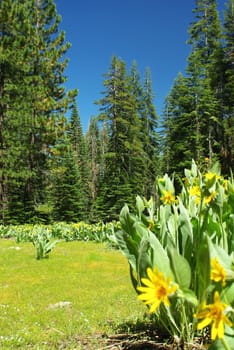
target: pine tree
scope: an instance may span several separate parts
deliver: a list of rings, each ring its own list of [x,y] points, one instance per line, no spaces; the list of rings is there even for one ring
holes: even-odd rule
[[[75,161],[73,152],[69,151],[65,154],[65,157],[55,171],[54,169],[55,175],[54,173],[53,204],[54,207],[53,212],[54,219],[57,221],[74,222],[80,221],[84,219],[84,198],[81,190],[82,188],[82,179],[78,168]]]
[[[77,103],[74,101],[71,111],[71,116],[70,120],[71,128],[69,132],[71,139],[72,146],[77,165],[81,167],[82,169],[82,160],[84,156],[85,152],[85,142],[82,127],[80,118],[78,110]]]
[[[104,178],[106,167],[106,155],[108,151],[109,139],[109,134],[107,122],[104,121],[100,130],[99,129],[100,148],[100,152],[99,171],[99,187],[102,182]]]
[[[28,201],[26,208],[28,207],[29,217],[33,212],[33,208],[37,205],[46,201],[44,188],[45,188],[46,175],[48,170],[47,165],[47,159],[49,155],[50,148],[56,141],[56,122],[63,123],[64,115],[76,92],[74,91],[69,92],[67,96],[62,85],[66,80],[64,73],[67,64],[67,60],[62,61],[62,57],[71,45],[65,42],[65,33],[59,30],[59,24],[61,20],[56,11],[56,8],[53,0],[34,0],[29,3],[30,9],[30,29],[32,32],[28,47],[29,53],[28,60],[28,64],[30,68],[27,78],[28,98],[28,119],[26,122],[26,127],[28,131],[28,141],[29,146],[28,159],[28,175],[26,190],[26,194]]]
[[[141,83],[140,74],[139,74],[136,61],[134,61],[131,68],[130,75],[130,88],[136,102],[137,111],[141,126],[140,135],[139,134],[143,147],[142,159],[143,157],[141,180],[143,191],[142,189],[142,194],[147,197],[152,196],[156,175],[159,171],[159,135],[157,131],[158,125],[158,118],[153,101],[154,97],[152,87],[151,73],[149,68],[146,69],[143,84]]]
[[[222,92],[222,98],[223,104],[222,108],[224,124],[224,139],[223,162],[223,171],[228,174],[230,170],[234,168],[234,105],[234,69],[233,65],[234,57],[234,0],[229,0],[225,13],[224,30],[224,66],[223,70],[224,80],[225,83]]]
[[[195,142],[194,138],[198,136],[197,131],[193,124],[195,120],[189,113],[193,108],[193,98],[189,95],[188,78],[184,77],[180,72],[175,80],[174,84],[167,98],[164,114],[164,142],[163,140],[164,155],[162,161],[162,170],[171,173],[175,172],[179,175],[183,175],[184,168],[190,166],[191,159],[192,159],[196,152],[194,146]]]
[[[189,43],[192,45],[192,51],[188,59],[188,63],[187,72],[190,78],[190,85],[191,93],[194,97],[194,109],[191,113],[195,115],[196,129],[198,133],[196,140],[197,149],[200,150],[197,154],[197,162],[201,161],[202,158],[207,157],[211,160],[219,156],[221,148],[220,139],[220,134],[222,134],[222,120],[216,92],[219,84],[217,77],[219,74],[217,71],[217,58],[219,54],[221,46],[221,26],[217,9],[217,4],[216,0],[197,0],[194,11],[196,19],[196,22],[192,24],[189,31],[190,35]],[[202,147],[198,145],[202,142]],[[214,75],[217,78],[214,80]]]
[[[197,0],[194,11],[196,20],[190,27],[190,38],[189,42],[192,46],[191,52],[188,58],[187,77],[178,76],[167,100],[166,111],[166,120],[165,124],[166,130],[166,135],[165,139],[170,145],[166,145],[167,159],[166,163],[171,172],[175,172],[181,175],[182,169],[188,165],[192,158],[202,164],[207,156],[211,162],[220,157],[223,137],[223,126],[218,95],[217,93],[220,83],[219,79],[220,75],[219,67],[217,61],[220,55],[221,41],[221,28],[217,8],[216,0]]]
[[[59,32],[59,26],[60,18],[57,14],[53,0],[20,0],[12,1],[4,0],[0,2],[1,30],[1,41],[0,62],[1,66],[0,89],[1,96],[0,119],[0,132],[1,182],[1,219],[5,220],[3,212],[7,212],[8,220],[30,221],[36,219],[37,207],[46,202],[46,189],[49,169],[48,162],[51,156],[50,151],[57,139],[58,129],[64,121],[64,115],[70,103],[76,92],[72,91],[66,94],[62,85],[65,81],[64,70],[67,64],[67,60],[62,61],[62,57],[70,45],[65,43],[64,32]]]
[[[24,93],[24,78],[28,70],[25,60],[27,53],[27,41],[25,34],[28,28],[26,23],[23,19],[28,17],[27,2],[19,1],[2,0],[0,3],[0,38],[1,42],[0,51],[0,222],[5,223],[9,222],[9,214],[11,203],[15,202],[15,208],[13,216],[16,217],[22,210],[22,204],[17,196],[24,187],[23,182],[26,176],[26,171],[23,166],[21,156],[25,150],[22,141],[22,134],[21,119],[25,112]],[[13,192],[15,198],[10,199]],[[15,190],[11,191],[13,185]]]
[[[144,168],[143,146],[140,137],[141,123],[138,113],[138,105],[135,97],[131,92],[131,88],[129,76],[127,75],[125,62],[113,56],[109,72],[105,76],[104,86],[106,87],[105,96],[99,102],[102,113],[99,115],[99,119],[107,123],[109,130],[109,135],[108,150],[106,154],[106,165],[104,178],[95,204],[100,216],[106,220],[110,220],[118,217],[119,212],[126,201],[130,204],[134,203],[136,194],[141,194],[143,189],[139,179]]]
[[[82,182],[80,189],[80,194],[83,198],[83,208],[82,210],[83,214],[83,218],[87,220],[89,209],[88,207],[89,203],[89,166],[88,153],[86,141],[83,132],[80,118],[76,101],[74,101],[71,112],[70,125],[70,129],[68,132],[70,136],[74,160],[75,160],[76,166],[79,170],[81,176]]]
[[[97,119],[96,117],[91,117],[88,129],[86,136],[86,141],[89,164],[88,169],[88,179],[89,195],[90,221],[95,221],[95,217],[96,215],[93,210],[93,204],[96,199],[99,186],[99,178],[100,164],[99,166],[100,158],[100,148],[99,131]]]
[[[141,120],[142,122],[142,141],[144,145],[144,149],[146,156],[147,160],[146,164],[145,181],[145,196],[148,197],[152,196],[155,180],[160,171],[159,164],[160,151],[159,146],[160,142],[159,138],[158,127],[158,118],[153,100],[154,97],[152,88],[152,84],[151,73],[149,68],[147,68],[145,74],[143,89],[142,98]]]

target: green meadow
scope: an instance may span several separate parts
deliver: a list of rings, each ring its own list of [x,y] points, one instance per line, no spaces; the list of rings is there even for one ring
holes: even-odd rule
[[[11,239],[5,240],[1,238],[0,243],[0,349],[99,349],[99,339],[115,332],[117,328],[124,324],[137,322],[145,314],[145,307],[137,299],[129,278],[128,263],[119,251],[110,248],[102,243],[88,242],[59,242],[47,259],[35,260],[35,249],[31,243],[17,243]]]

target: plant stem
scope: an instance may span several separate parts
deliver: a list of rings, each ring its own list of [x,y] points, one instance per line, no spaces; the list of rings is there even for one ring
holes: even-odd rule
[[[222,338],[221,341],[223,344],[225,350],[231,350],[231,348],[230,348],[228,343],[226,342],[225,338]]]

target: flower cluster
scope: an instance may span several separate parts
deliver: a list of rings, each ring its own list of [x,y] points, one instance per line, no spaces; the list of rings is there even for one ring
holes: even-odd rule
[[[130,213],[127,205],[123,208],[120,215],[121,229],[117,234],[116,238],[120,248],[129,261],[131,269],[131,280],[140,300],[148,307],[150,313],[155,313],[157,325],[170,335],[179,339],[181,343],[192,342],[194,337],[202,335],[203,329],[210,327],[210,337],[213,342],[211,346],[212,350],[221,349],[220,344],[225,349],[233,349],[228,345],[234,343],[234,332],[232,328],[234,323],[234,266],[233,262],[234,240],[234,183],[233,178],[225,179],[220,175],[219,165],[215,164],[203,174],[193,161],[190,169],[185,169],[185,178],[180,193],[176,193],[173,180],[166,174],[156,181],[157,201],[144,199],[138,196],[136,203],[136,214]]]

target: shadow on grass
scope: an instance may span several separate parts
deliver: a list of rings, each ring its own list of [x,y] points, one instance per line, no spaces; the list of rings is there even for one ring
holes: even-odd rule
[[[173,349],[173,345],[168,337],[162,329],[156,329],[155,324],[151,319],[147,318],[147,319],[138,320],[136,321],[126,322],[117,325],[113,327],[114,335],[108,335],[107,340],[108,348],[115,350],[119,349],[124,350],[153,350],[155,349],[160,350]]]

